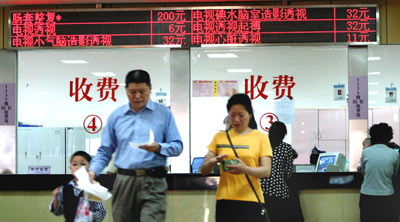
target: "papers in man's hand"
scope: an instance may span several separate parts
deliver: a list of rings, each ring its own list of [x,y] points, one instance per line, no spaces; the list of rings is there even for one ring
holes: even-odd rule
[[[111,193],[109,193],[107,188],[100,185],[101,184],[95,183],[91,183],[90,180],[89,175],[84,166],[81,167],[81,168],[77,170],[74,174],[77,179],[78,188],[83,190],[90,194],[91,194],[99,198],[104,201],[108,199],[112,196]]]
[[[129,142],[129,144],[131,147],[132,148],[137,148],[142,145],[149,145],[153,143],[154,141],[154,134],[152,130],[150,128],[149,136],[149,140],[145,142],[141,143],[131,142]]]

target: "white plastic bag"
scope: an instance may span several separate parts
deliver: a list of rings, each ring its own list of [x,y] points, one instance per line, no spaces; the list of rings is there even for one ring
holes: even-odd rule
[[[78,188],[85,191],[85,193],[88,193],[104,201],[108,199],[112,196],[111,194],[106,187],[101,186],[99,183],[91,183],[89,177],[88,173],[85,167],[83,166],[73,173],[78,180],[77,182]]]

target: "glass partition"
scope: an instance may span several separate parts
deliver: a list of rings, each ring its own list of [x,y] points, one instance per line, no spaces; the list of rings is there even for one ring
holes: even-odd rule
[[[128,102],[125,90],[125,75],[132,69],[144,69],[150,73],[152,80],[152,89],[151,100],[170,106],[170,54],[169,49],[119,49],[35,50],[18,52],[18,106],[17,113],[18,119],[17,140],[17,173],[42,174],[63,174],[68,172],[69,158],[72,153],[78,150],[84,150],[93,155],[97,152],[101,134],[100,130],[105,124],[110,113],[118,107]]]
[[[348,81],[348,46],[318,46],[286,46],[199,48],[190,49],[190,107],[190,138],[182,138],[190,143],[190,151],[191,163],[195,157],[203,157],[207,151],[207,146],[216,132],[225,129],[227,113],[226,106],[227,99],[235,92],[247,93],[252,97],[256,120],[260,129],[267,133],[271,120],[279,120],[286,123],[288,131],[285,141],[291,144],[299,155],[294,164],[309,164],[311,151],[315,147],[328,152],[338,152],[348,155],[348,119],[347,103]],[[109,114],[117,107],[128,102],[124,88],[124,77],[128,71],[139,68],[148,70],[152,78],[153,88],[151,98],[168,106],[171,104],[170,63],[170,49],[107,49],[45,50],[18,51],[18,107],[17,111],[18,123],[17,134],[17,173],[44,173],[59,174],[68,173],[68,157],[77,150],[85,150],[94,156],[100,142],[100,131],[93,134],[94,128],[84,129],[84,120],[91,115],[97,115],[104,127]],[[397,85],[400,77],[397,75],[400,46],[368,46],[369,125],[380,122],[388,122],[394,129],[394,142],[399,144],[399,123],[400,113],[397,98]]]
[[[400,77],[399,73],[400,67],[399,60],[400,62],[400,45],[377,45],[377,46],[368,46],[368,94],[369,116],[369,127],[376,123],[385,122],[389,124],[393,129],[393,136],[392,143],[400,144],[399,110],[400,104],[398,96],[398,88],[400,85]]]
[[[17,96],[15,92],[16,86],[16,52],[12,51],[0,50],[0,174],[14,174],[16,171],[16,116],[15,114],[16,110],[16,98]]]
[[[11,174],[15,173],[15,165],[16,161],[15,154],[15,128],[17,128],[14,125],[10,126],[0,126],[0,174]]]
[[[348,143],[347,134],[347,97],[348,67],[347,46],[271,46],[267,47],[231,48],[191,48],[191,86],[191,158],[204,156],[207,152],[207,146],[211,141],[215,133],[226,128],[224,122],[227,115],[226,104],[230,95],[235,92],[246,93],[252,98],[255,116],[259,129],[266,133],[272,121],[280,120],[285,123],[288,129],[288,134],[285,139],[299,153],[299,157],[295,160],[295,164],[309,164],[311,151],[315,147],[328,152],[339,152],[346,155]]]

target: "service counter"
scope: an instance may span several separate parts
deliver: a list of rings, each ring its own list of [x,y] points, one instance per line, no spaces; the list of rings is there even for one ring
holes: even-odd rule
[[[359,222],[358,200],[362,178],[360,173],[354,172],[337,173],[332,172],[328,173],[294,173],[292,180],[299,192],[305,222]],[[0,221],[63,221],[62,217],[55,217],[48,212],[48,205],[51,199],[51,191],[59,185],[67,183],[73,177],[70,175],[0,175]],[[167,222],[191,221],[195,222],[214,221],[215,209],[215,195],[219,179],[218,175],[203,176],[198,174],[167,174],[167,180],[169,188],[167,195]],[[100,175],[97,179],[102,185],[112,189],[114,176],[106,175]],[[104,222],[112,222],[111,211],[111,199],[105,202],[108,213]]]
[[[293,181],[299,190],[310,189],[339,189],[343,188],[350,189],[359,189],[361,185],[362,179],[361,174],[357,172],[331,172],[327,173],[294,173],[292,176]],[[13,191],[39,191],[52,190],[56,187],[67,182],[72,179],[72,175],[0,175],[0,191],[12,190]],[[167,179],[169,190],[216,190],[218,185],[219,177],[218,175],[203,176],[199,174],[168,174]],[[97,179],[102,185],[112,190],[112,185],[114,180],[114,176],[108,175],[100,175]]]

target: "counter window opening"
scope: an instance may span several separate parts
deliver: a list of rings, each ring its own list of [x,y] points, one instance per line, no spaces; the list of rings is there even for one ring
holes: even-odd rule
[[[195,157],[203,157],[207,151],[207,146],[215,132],[225,129],[224,120],[227,114],[225,105],[233,88],[238,92],[246,92],[246,78],[248,90],[252,89],[256,96],[260,87],[249,85],[252,77],[255,81],[261,75],[261,82],[267,82],[263,91],[266,99],[261,96],[253,99],[255,116],[260,128],[261,117],[267,113],[274,113],[287,125],[288,134],[284,141],[292,144],[299,154],[294,164],[308,164],[312,148],[316,146],[327,152],[341,152],[347,157],[354,155],[349,143],[348,108],[346,99],[335,100],[335,85],[344,85],[343,92],[348,93],[348,46],[317,46],[284,46],[191,48],[188,53],[188,61],[189,72],[183,72],[190,80],[183,83],[182,88],[190,89],[190,105],[186,104],[187,111],[178,110],[174,114],[176,118],[191,123],[188,135],[182,138],[187,143],[181,156],[170,160],[172,173],[177,172],[190,173],[190,165]],[[68,173],[65,168],[65,162],[71,153],[83,148],[93,155],[100,141],[100,133],[87,135],[83,127],[83,119],[92,114],[100,116],[104,125],[111,110],[127,102],[123,84],[123,76],[134,67],[142,67],[152,73],[153,88],[151,99],[157,100],[156,92],[166,92],[161,100],[172,107],[179,101],[171,101],[172,91],[180,89],[171,83],[171,50],[163,48],[137,49],[111,49],[47,50],[18,51],[17,117],[20,125],[17,129],[16,173],[21,174],[47,172],[54,174]],[[386,88],[395,88],[398,76],[394,71],[399,69],[397,63],[399,46],[394,45],[380,46],[368,46],[368,57],[380,57],[380,60],[368,60],[368,93],[369,113],[368,123],[388,122],[394,129],[394,142],[399,144],[399,106],[397,102],[397,91],[386,101]],[[98,81],[106,77],[116,78],[120,88],[116,90],[115,101],[108,98],[103,101],[97,88]],[[279,75],[291,76],[296,85],[291,88],[292,99],[274,99],[279,96],[273,83]],[[83,99],[79,102],[70,96],[70,82],[77,78],[81,81],[86,78],[84,86],[92,84],[88,94],[93,100]],[[236,54],[235,58],[211,58],[213,54],[228,54]],[[69,64],[60,62],[70,60],[84,60],[89,63]],[[103,72],[111,76],[98,76],[94,74]],[[209,93],[215,86],[219,87],[215,93]]]

